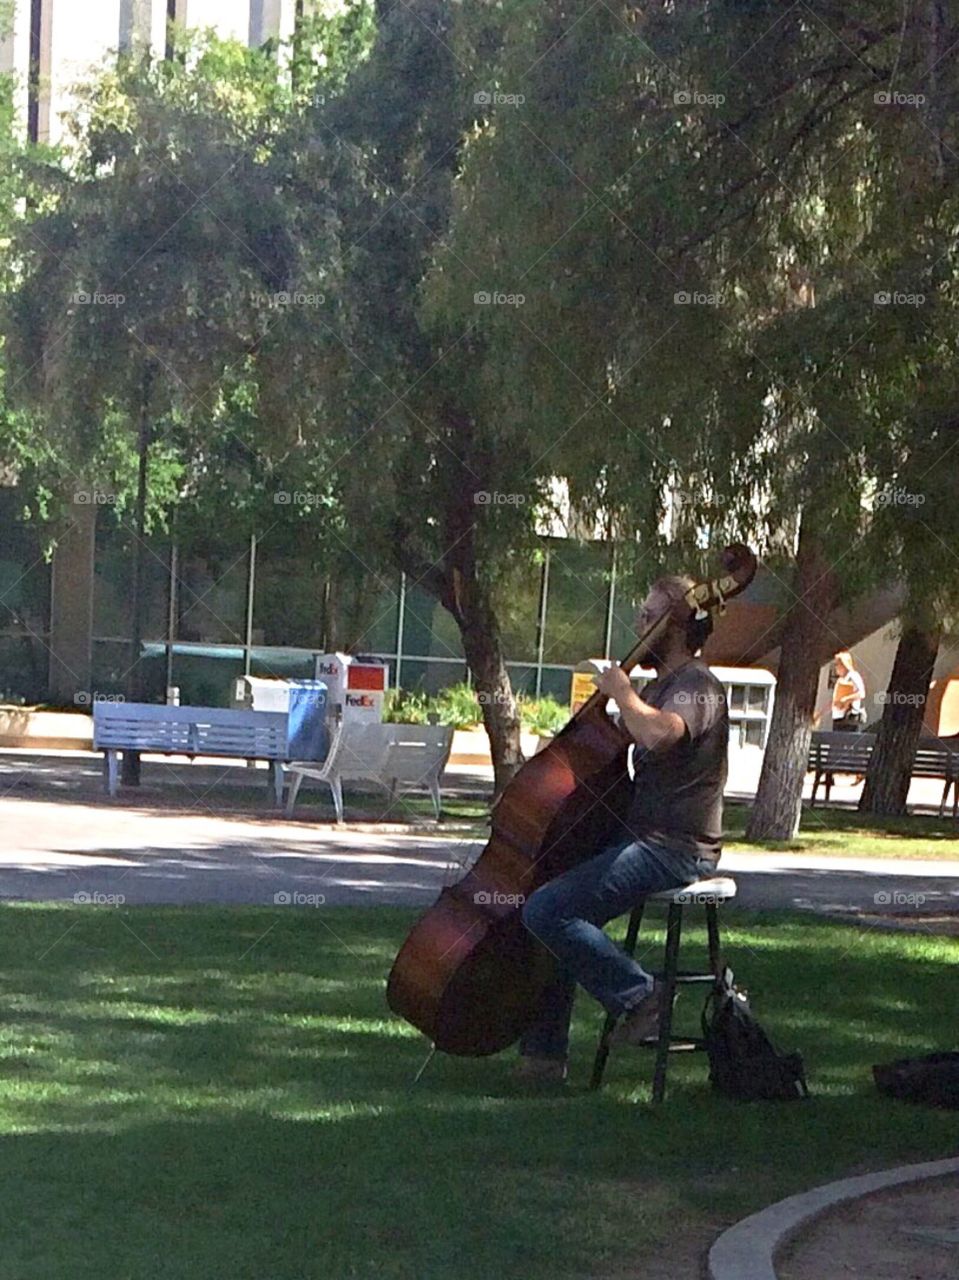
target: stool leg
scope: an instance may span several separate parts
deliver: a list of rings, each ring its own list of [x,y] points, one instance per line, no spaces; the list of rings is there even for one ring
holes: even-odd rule
[[[616,1015],[607,1014],[595,1056],[589,1087],[593,1091],[600,1087],[610,1051],[609,1040],[618,1020]],[[635,954],[639,930],[643,916],[644,904],[640,903],[631,913],[624,943],[624,951],[631,956]]]
[[[626,936],[624,943],[624,950],[631,958],[635,953],[639,931],[644,912],[644,903],[640,903],[631,913],[628,924]]]
[[[595,1090],[600,1087],[610,1051],[610,1037],[617,1023],[617,1016],[607,1013],[594,1060],[589,1086],[590,1090]]]
[[[718,919],[718,909],[716,903],[708,903],[706,907],[706,917],[708,941],[709,960],[711,969],[718,981],[722,975],[722,959]]]
[[[682,905],[671,902],[668,915],[662,1002],[653,1084],[652,1099],[655,1104],[661,1102],[665,1094],[666,1073],[669,1049],[682,923]]]

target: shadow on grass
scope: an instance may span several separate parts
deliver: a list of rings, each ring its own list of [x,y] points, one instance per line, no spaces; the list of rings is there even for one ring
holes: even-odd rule
[[[710,1093],[701,1056],[676,1056],[666,1105],[654,1110],[647,1102],[652,1056],[621,1051],[613,1057],[601,1093],[583,1090],[601,1015],[582,997],[574,1031],[574,1087],[563,1097],[522,1096],[509,1081],[510,1054],[487,1060],[437,1058],[419,1085],[410,1084],[427,1048],[422,1038],[387,1013],[382,992],[386,972],[412,918],[399,910],[175,909],[120,910],[19,905],[0,910],[3,1019],[0,1028],[0,1173],[5,1188],[0,1276],[28,1280],[82,1280],[346,1277],[584,1277],[636,1264],[675,1237],[677,1220],[712,1231],[760,1204],[845,1171],[950,1153],[959,1129],[952,1115],[885,1103],[872,1091],[868,1064],[887,1056],[955,1046],[956,950],[950,941],[872,933],[793,916],[738,913],[725,930],[728,956],[774,1037],[805,1052],[815,1097],[806,1104],[736,1105]],[[683,1018],[694,1023],[701,1000],[688,995]],[[687,945],[702,946],[702,932],[691,929]]]

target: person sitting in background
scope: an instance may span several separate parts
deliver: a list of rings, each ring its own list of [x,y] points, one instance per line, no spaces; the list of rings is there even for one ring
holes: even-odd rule
[[[833,688],[832,707],[832,731],[857,731],[864,727],[866,720],[864,701],[866,693],[864,682],[860,673],[856,670],[853,657],[849,651],[839,651],[834,657],[836,680]]]

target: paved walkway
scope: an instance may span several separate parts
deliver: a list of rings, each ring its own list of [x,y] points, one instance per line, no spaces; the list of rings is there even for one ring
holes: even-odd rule
[[[0,810],[3,838],[0,850],[0,898],[70,901],[78,894],[121,896],[126,903],[272,903],[276,894],[322,895],[328,905],[385,904],[424,906],[482,850],[482,841],[376,828],[339,830],[331,824],[285,820],[266,808],[265,773],[234,766],[145,764],[143,789],[109,802],[99,791],[99,760],[91,755],[67,757],[0,753]],[[959,909],[959,862],[841,858],[779,853],[728,853],[721,868],[737,878],[740,905],[753,908],[802,907],[844,912],[895,912],[910,921]],[[449,772],[448,785],[469,790],[484,782],[463,770]]]
[[[350,830],[234,813],[150,812],[104,805],[7,797],[3,801],[3,847],[0,851],[0,898],[70,900],[76,893],[121,895],[128,903],[271,903],[277,893],[322,894],[329,905],[370,904],[427,905],[460,867],[482,852],[482,842],[393,831]],[[794,854],[729,854],[724,856],[721,868],[737,878],[742,907],[813,907],[824,910],[882,912],[884,901],[909,918],[959,910],[959,863],[826,858]]]

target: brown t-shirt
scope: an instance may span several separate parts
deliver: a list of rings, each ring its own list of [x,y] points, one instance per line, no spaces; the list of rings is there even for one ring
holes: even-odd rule
[[[724,686],[700,659],[693,658],[675,672],[651,681],[639,696],[652,707],[677,713],[687,725],[683,739],[664,751],[650,752],[636,745],[633,752],[635,778],[628,826],[638,836],[645,836],[662,845],[717,862],[721,851],[723,790],[726,782],[729,726]]]

